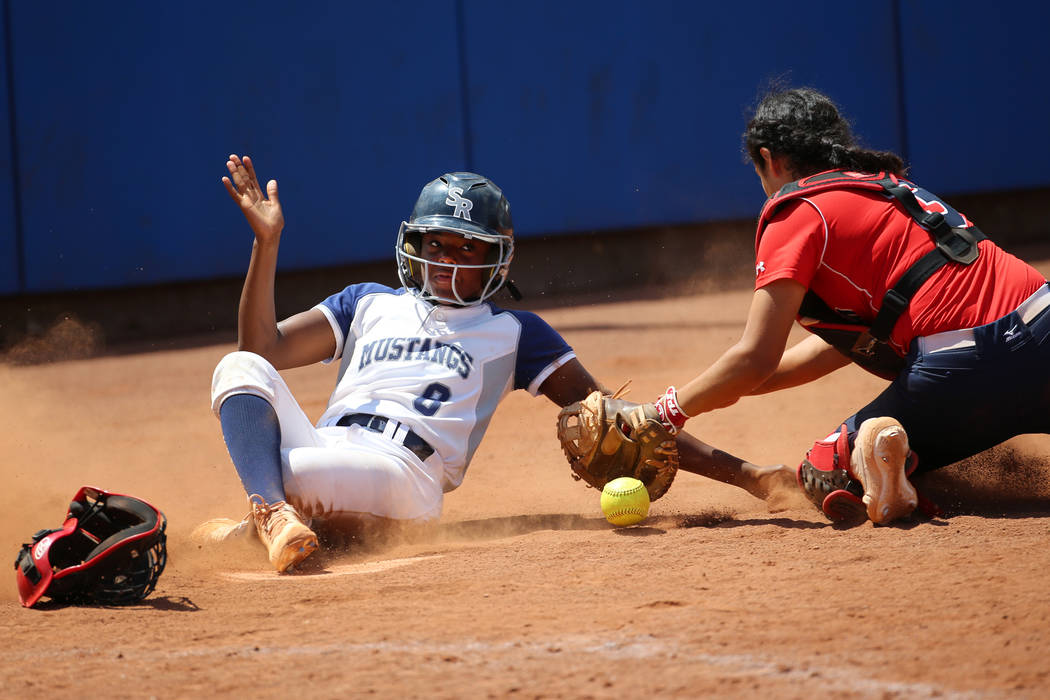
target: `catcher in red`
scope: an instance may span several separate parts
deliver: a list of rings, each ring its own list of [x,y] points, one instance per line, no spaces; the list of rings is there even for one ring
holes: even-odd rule
[[[828,96],[808,88],[773,91],[761,100],[744,133],[744,145],[767,198],[755,228],[755,290],[741,337],[712,364],[678,389],[672,385],[654,404],[671,433],[680,429],[688,418],[734,404],[741,398],[808,384],[852,363],[889,382],[881,392],[815,442],[796,469],[798,487],[830,520],[885,525],[919,512],[931,516],[938,510],[917,492],[912,477],[966,459],[1020,434],[1050,432],[1050,284],[1037,269],[999,247],[969,219],[938,196],[906,178],[905,162],[893,152],[869,150],[856,142],[848,121]],[[788,348],[789,333],[796,322],[811,335]]]

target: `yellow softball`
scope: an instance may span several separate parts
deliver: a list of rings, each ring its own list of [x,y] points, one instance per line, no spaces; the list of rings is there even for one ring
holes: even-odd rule
[[[600,502],[602,512],[610,523],[616,526],[627,526],[636,524],[644,519],[648,514],[650,503],[649,495],[643,483],[636,479],[629,477],[620,477],[607,483],[603,489]]]

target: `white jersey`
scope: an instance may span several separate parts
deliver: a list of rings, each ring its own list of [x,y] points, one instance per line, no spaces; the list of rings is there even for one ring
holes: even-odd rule
[[[544,379],[576,355],[560,335],[538,316],[530,312],[503,310],[488,302],[468,307],[439,306],[419,299],[402,288],[397,290],[378,284],[353,284],[316,306],[330,321],[336,340],[336,350],[330,361],[341,358],[338,381],[317,427],[334,426],[344,414],[365,413],[392,418],[407,425],[434,448],[444,462],[449,489],[458,486],[501,398],[513,389],[523,388],[536,396]]]

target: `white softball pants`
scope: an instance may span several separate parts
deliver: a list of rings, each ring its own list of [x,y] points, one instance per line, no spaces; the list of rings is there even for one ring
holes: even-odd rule
[[[215,368],[212,383],[212,410],[218,417],[220,405],[234,394],[249,394],[261,397],[274,407],[280,427],[282,469],[286,498],[307,518],[337,518],[344,515],[368,514],[384,518],[425,521],[439,517],[443,501],[442,480],[445,466],[436,452],[422,462],[408,449],[387,437],[358,425],[317,427],[310,421],[275,368],[261,356],[248,352],[238,351],[226,355]]]

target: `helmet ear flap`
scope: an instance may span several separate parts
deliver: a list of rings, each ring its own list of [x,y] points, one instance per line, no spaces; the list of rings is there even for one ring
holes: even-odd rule
[[[485,298],[499,290],[508,280],[509,269],[513,254],[513,241],[510,239],[493,242],[490,246],[485,257],[485,264],[491,266],[485,273],[482,283]]]
[[[396,251],[399,264],[399,275],[404,286],[422,290],[425,281],[423,265],[420,261],[422,245],[422,233],[418,231],[412,231],[403,223],[399,232],[398,245]]]

